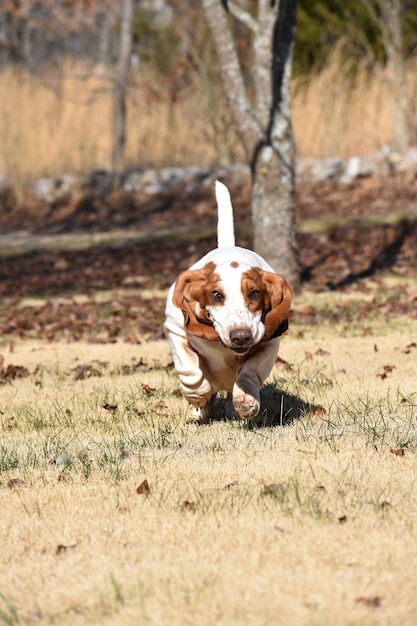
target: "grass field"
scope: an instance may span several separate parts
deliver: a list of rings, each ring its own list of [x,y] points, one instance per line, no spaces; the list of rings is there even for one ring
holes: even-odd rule
[[[267,410],[255,424],[220,419],[202,427],[189,422],[190,412],[178,394],[166,340],[128,344],[96,344],[15,340],[1,345],[2,368],[23,366],[30,374],[0,386],[0,624],[237,625],[414,625],[417,606],[414,575],[417,564],[417,494],[416,490],[417,414],[416,360],[417,320],[410,315],[389,323],[377,316],[351,324],[308,326],[293,323],[279,353],[286,363],[277,365],[264,390],[263,401]],[[347,297],[338,293],[303,294],[295,300],[295,309],[314,303],[317,308],[329,306]]]

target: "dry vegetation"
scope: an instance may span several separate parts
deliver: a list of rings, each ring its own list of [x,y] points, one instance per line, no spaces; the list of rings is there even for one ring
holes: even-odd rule
[[[110,167],[111,137],[110,131],[111,109],[110,83],[90,69],[65,65],[60,73],[54,72],[40,78],[10,68],[0,74],[0,172],[22,181],[50,175],[85,172],[99,166]],[[175,104],[171,104],[162,96],[163,90],[149,91],[149,82],[140,74],[133,76],[128,105],[127,163],[141,166],[210,165],[219,161],[242,160],[243,156],[222,104],[222,97],[202,73]],[[339,57],[336,53],[325,70],[320,74],[294,84],[293,115],[299,157],[345,156],[373,152],[392,142],[392,129],[389,90],[382,69],[370,75],[364,70],[359,71],[355,79],[349,79],[341,69]],[[410,101],[414,101],[417,91],[415,62],[408,71]]]
[[[376,152],[386,145],[393,145],[393,104],[386,70],[376,67],[373,73],[363,68],[358,71],[355,77],[349,77],[343,70],[336,50],[334,58],[320,74],[316,75],[309,81],[294,85],[295,93],[293,100],[293,119],[297,142],[298,153],[302,157],[345,157]],[[407,89],[410,102],[414,102],[417,95],[416,61],[409,62],[407,77]],[[415,114],[411,107],[409,112]]]
[[[417,607],[414,576],[417,559],[417,501],[415,488],[417,440],[416,354],[417,320],[405,316],[388,325],[378,316],[347,325],[311,327],[294,323],[282,343],[281,357],[287,362],[276,367],[262,397],[269,413],[253,424],[219,420],[201,427],[186,421],[190,414],[178,393],[166,342],[95,344],[19,340],[1,347],[3,371],[14,366],[16,378],[0,387],[0,538],[0,622],[7,624],[145,624],[198,625],[231,624],[363,625],[414,624]],[[318,309],[338,304],[346,295],[305,293],[294,305],[299,310],[313,302]],[[31,375],[19,379],[17,366],[25,366]]]
[[[303,293],[294,304],[298,312],[313,305],[322,312],[350,306],[349,323],[322,322],[319,327],[296,322],[282,342],[281,358],[262,394],[265,411],[255,424],[223,420],[220,402],[217,420],[203,427],[189,422],[190,411],[179,396],[166,341],[95,343],[15,337],[0,344],[0,624],[81,624],[237,626],[252,625],[343,626],[414,625],[417,608],[414,579],[417,560],[417,498],[415,489],[417,442],[417,394],[416,383],[417,323],[414,311],[417,287],[409,280],[410,314],[386,321],[383,313],[355,314],[355,293]],[[45,82],[13,71],[0,74],[0,171],[21,180],[110,166],[110,95],[96,75],[78,80],[66,70],[58,81]],[[349,87],[338,68],[333,65],[306,85],[296,85],[293,111],[300,156],[347,155],[373,151],[390,142],[391,128],[386,87],[381,78],[360,74]],[[128,159],[133,165],[208,165],[239,151],[229,129],[221,146],[214,143],[214,128],[228,128],[221,107],[201,105],[201,94],[195,91],[174,107],[163,101],[149,103],[142,89],[132,89],[129,104]],[[356,292],[358,299],[393,296],[388,283],[380,281]],[[416,92],[417,82],[410,68],[410,93]]]

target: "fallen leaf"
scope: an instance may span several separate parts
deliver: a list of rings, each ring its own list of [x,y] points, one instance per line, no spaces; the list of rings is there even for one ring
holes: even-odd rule
[[[75,370],[76,372],[73,378],[74,382],[88,378],[93,377],[102,377],[102,372],[98,369],[90,364],[84,364],[79,366]]]
[[[395,366],[389,365],[385,365],[383,368],[383,372],[376,375],[379,377],[383,380],[386,378],[387,378],[388,374],[392,373],[395,368],[396,370]]]
[[[132,413],[136,414],[138,416],[143,416],[145,413],[146,412],[142,410],[135,406],[131,405],[127,405],[126,407],[126,411]]]
[[[119,449],[121,457],[124,458],[128,458],[133,455],[132,454],[131,451],[126,448],[122,445],[121,445]]]
[[[376,596],[372,597],[360,597],[355,600],[357,604],[362,604],[365,606],[373,608],[377,608],[381,606],[382,601],[380,597],[379,596]]]
[[[284,494],[285,490],[285,485],[282,483],[273,483],[271,484],[263,486],[262,495],[272,495],[276,497],[281,495]]]
[[[148,494],[150,493],[150,488],[147,479],[145,479],[136,489],[136,493],[139,495]]]
[[[324,350],[320,348],[315,353],[315,355],[320,356],[326,356],[330,355],[330,352]]]
[[[144,392],[148,394],[152,393],[157,389],[151,386],[147,384],[142,384],[142,388]]]
[[[342,515],[338,517],[338,522],[342,524],[346,523],[348,521],[348,517],[346,515]]]
[[[69,545],[67,546],[63,544],[58,544],[57,549],[56,547],[55,554],[58,555],[59,555],[66,552],[69,549],[74,549],[76,546],[76,544]]]
[[[308,415],[311,416],[321,416],[326,414],[326,409],[321,405],[315,405],[309,408]]]
[[[30,375],[29,371],[26,367],[22,366],[16,366],[12,364],[9,364],[6,369],[0,372],[0,379],[6,381],[24,378]]]
[[[182,511],[189,510],[193,512],[196,510],[196,504],[190,501],[186,500],[184,501],[183,501],[180,508],[181,508]]]
[[[103,406],[103,407],[105,410],[114,411],[118,408],[118,406],[117,404],[113,404],[105,403]]]
[[[238,481],[236,480],[234,481],[230,483],[229,483],[222,488],[226,489],[230,489],[238,484]]]
[[[405,456],[405,452],[404,449],[400,448],[396,449],[390,448],[390,452],[395,455],[398,456],[402,457]]]
[[[10,417],[7,421],[7,430],[13,430],[17,428],[17,422],[15,418],[14,417]],[[4,414],[1,410],[0,413],[0,414]]]
[[[7,485],[10,489],[21,488],[26,486],[26,485],[25,481],[19,478],[13,478],[8,481]]]
[[[277,356],[275,363],[276,366],[282,366],[288,371],[293,371],[293,366],[287,361],[283,359],[279,356]]]

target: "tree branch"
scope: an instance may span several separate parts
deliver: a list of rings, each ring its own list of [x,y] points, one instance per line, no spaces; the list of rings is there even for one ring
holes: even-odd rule
[[[255,34],[259,31],[259,25],[257,21],[246,11],[240,7],[235,3],[231,1],[227,1],[227,7],[228,11],[237,19],[246,26]]]
[[[262,136],[262,132],[256,121],[246,92],[242,71],[229,25],[228,17],[221,4],[220,0],[203,0],[203,5],[207,21],[212,35],[220,65],[226,97],[236,125],[247,155],[251,160],[255,147]]]

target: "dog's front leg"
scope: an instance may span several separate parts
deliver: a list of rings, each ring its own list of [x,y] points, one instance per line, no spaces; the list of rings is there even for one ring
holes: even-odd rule
[[[279,347],[279,337],[269,341],[264,345],[247,360],[243,363],[237,371],[236,381],[233,388],[233,405],[238,414],[241,419],[248,419],[258,416],[260,409],[260,389],[266,379],[270,373],[275,362]]]
[[[180,382],[180,390],[189,403],[194,407],[199,409],[205,406],[210,399],[214,392],[210,383],[205,377],[200,365],[200,360],[198,355],[193,349],[186,338],[176,334],[169,332],[168,336],[171,352],[174,362],[174,367]]]
[[[238,414],[241,419],[249,419],[257,416],[260,409],[260,382],[255,372],[248,368],[242,368],[233,387],[233,405]]]

